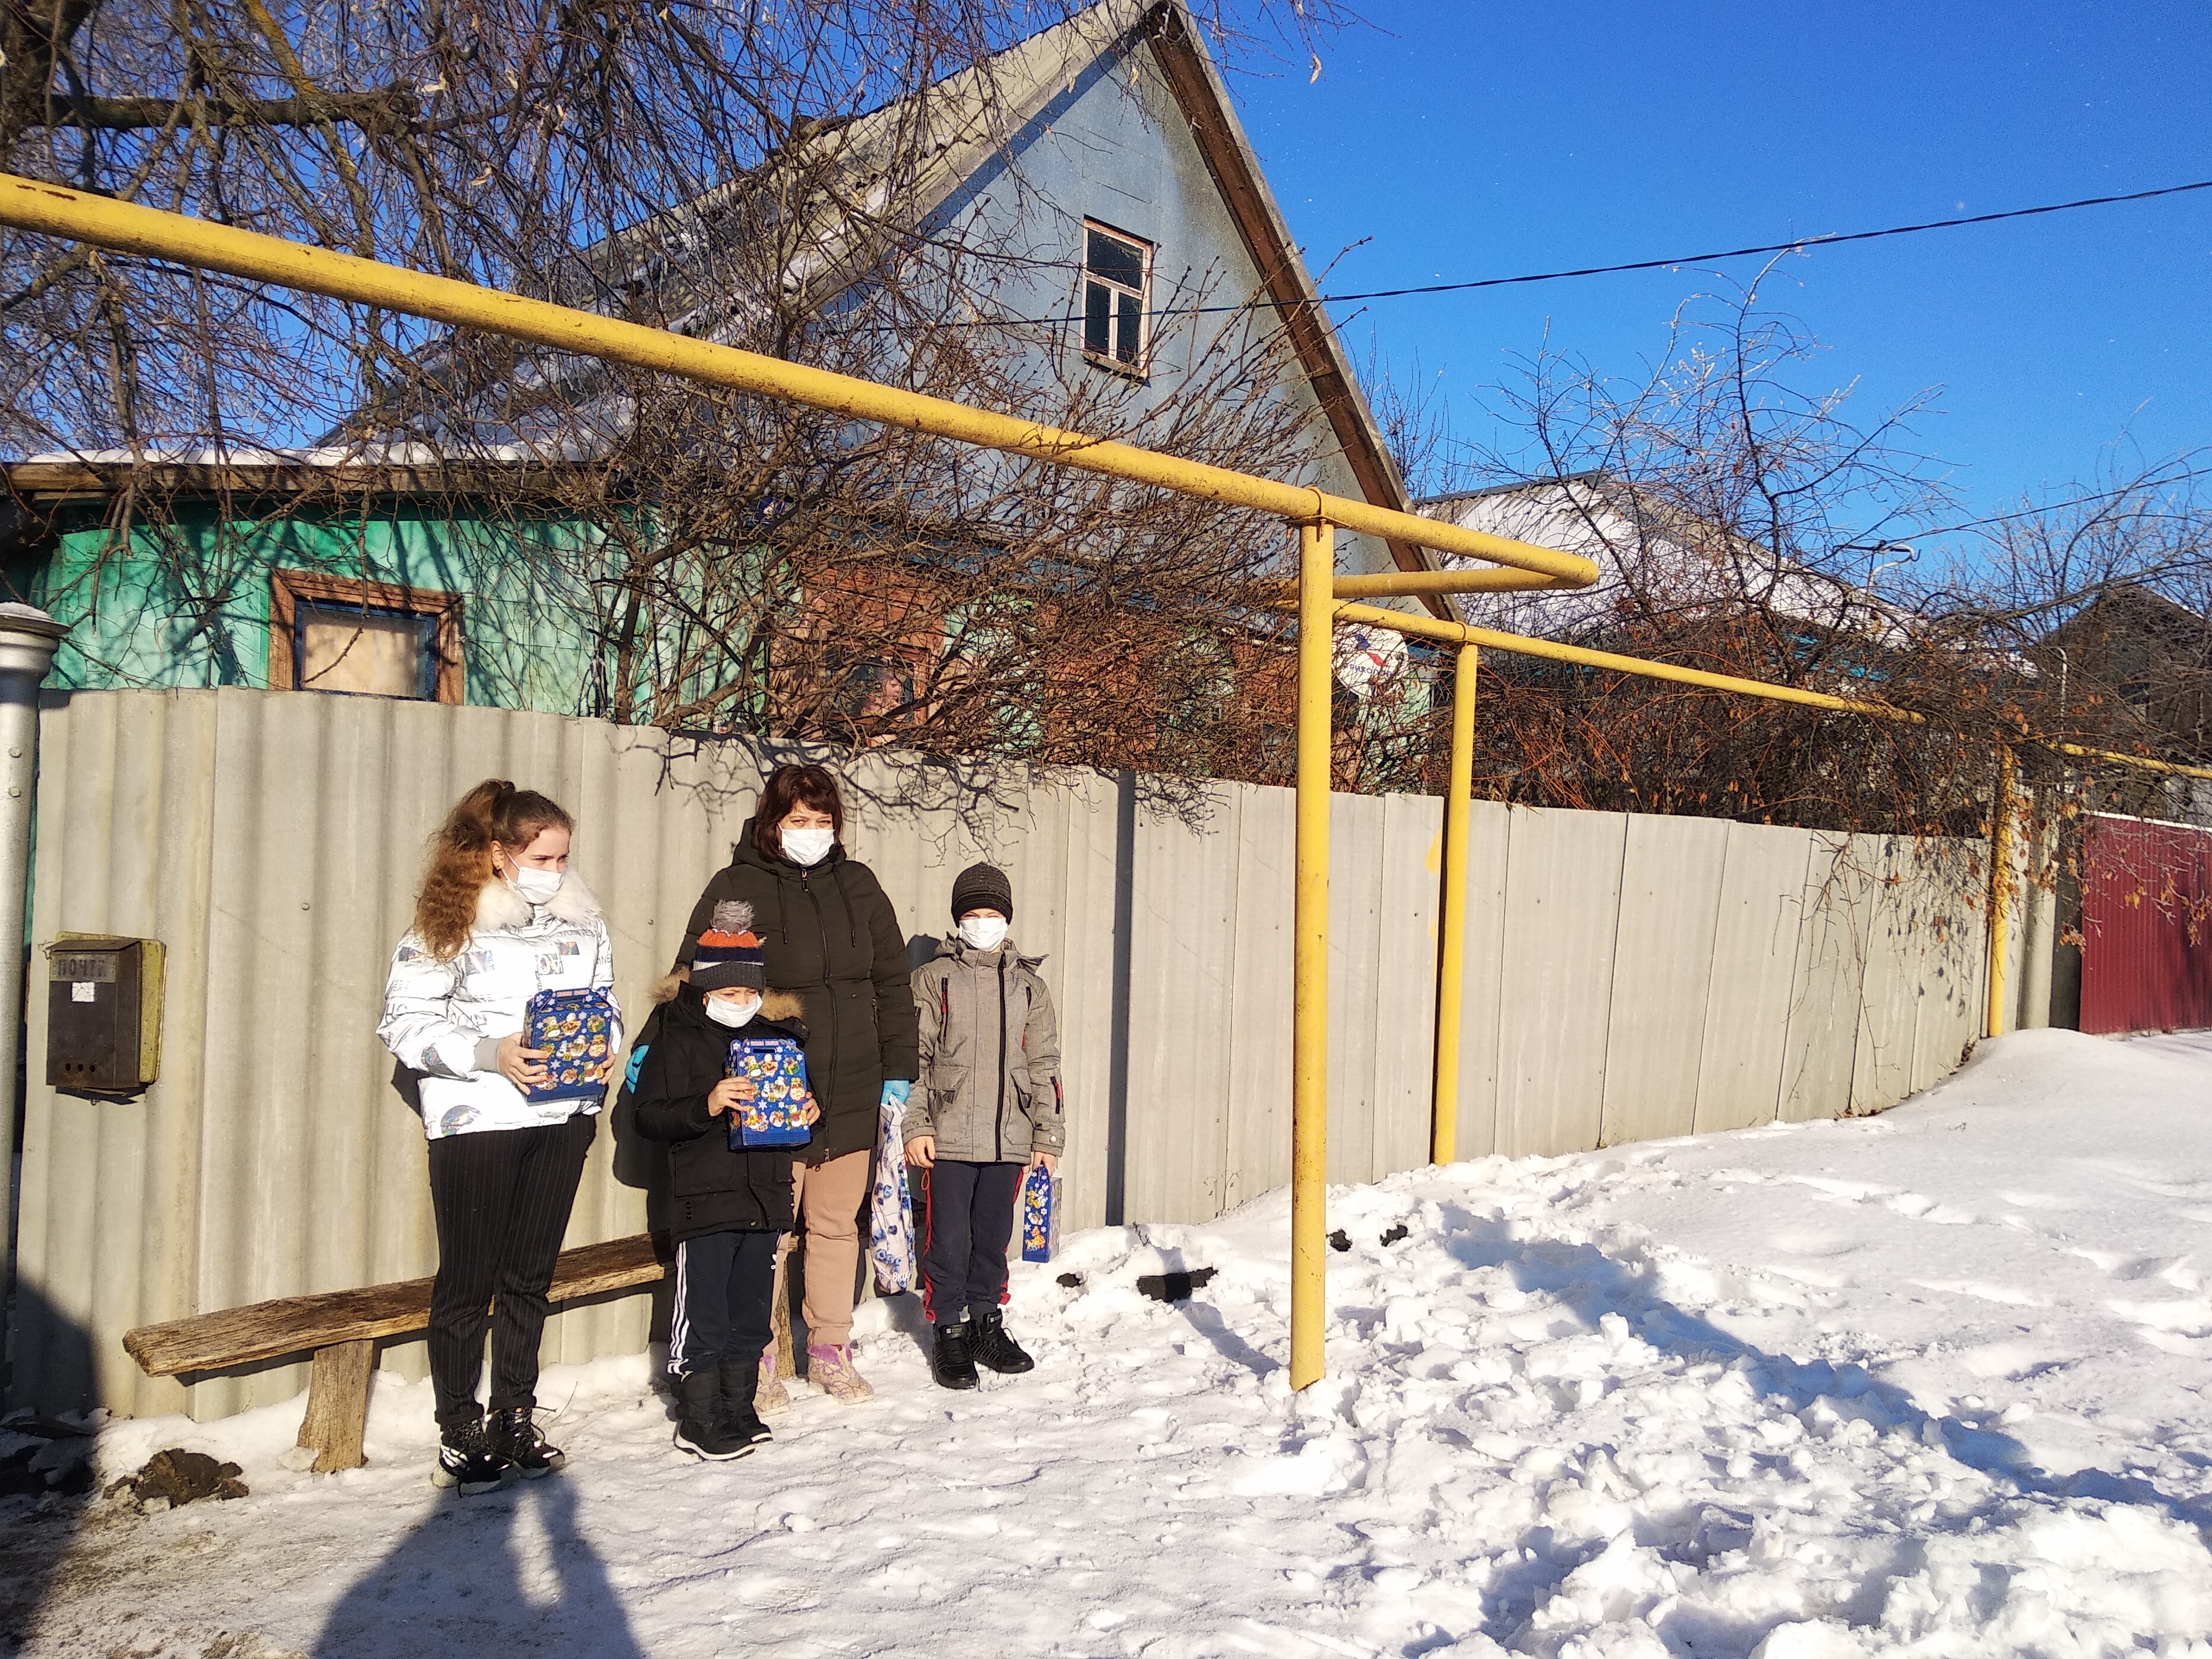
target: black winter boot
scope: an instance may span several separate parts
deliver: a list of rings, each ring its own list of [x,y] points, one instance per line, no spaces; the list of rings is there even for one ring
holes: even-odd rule
[[[726,1437],[737,1440],[747,1449],[773,1438],[757,1414],[753,1401],[761,1369],[757,1361],[747,1362],[723,1359],[718,1364],[719,1387],[717,1425]]]
[[[432,1472],[433,1485],[443,1490],[456,1487],[465,1496],[499,1488],[514,1477],[514,1465],[496,1449],[481,1419],[472,1419],[442,1429],[437,1462]]]
[[[996,1308],[974,1317],[973,1357],[975,1364],[996,1373],[1011,1375],[1024,1373],[1034,1370],[1035,1361],[1004,1328],[1002,1312]]]
[[[702,1366],[672,1380],[678,1407],[678,1419],[673,1436],[674,1446],[707,1461],[729,1461],[750,1451],[750,1443],[726,1431],[718,1419],[720,1379],[718,1366]]]
[[[492,1413],[486,1425],[487,1437],[498,1454],[507,1459],[526,1479],[540,1478],[563,1467],[566,1455],[562,1449],[549,1443],[533,1421],[530,1407],[512,1407]]]
[[[979,1385],[973,1349],[973,1328],[965,1320],[952,1323],[940,1323],[934,1327],[930,1370],[938,1385],[951,1389],[973,1389]]]

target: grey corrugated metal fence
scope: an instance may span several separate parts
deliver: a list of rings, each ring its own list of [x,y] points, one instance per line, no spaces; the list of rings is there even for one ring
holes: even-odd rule
[[[302,1365],[183,1383],[141,1376],[118,1345],[131,1326],[274,1297],[420,1276],[435,1262],[420,1133],[373,1034],[390,946],[406,926],[427,839],[452,799],[484,775],[508,775],[562,799],[578,816],[577,866],[608,912],[623,1006],[639,1016],[705,878],[726,860],[758,788],[760,757],[751,747],[545,715],[298,694],[220,691],[81,693],[50,699],[43,717],[33,937],[41,945],[64,930],[160,937],[170,948],[162,1080],[137,1103],[96,1103],[45,1087],[43,957],[33,958],[20,1239],[16,1395],[46,1405],[219,1414],[296,1393]],[[1460,1144],[1465,1154],[1538,1152],[1886,1105],[1947,1071],[1974,1031],[1980,996],[1980,927],[1954,894],[1973,850],[1693,820],[1482,806],[1476,811]],[[1062,1010],[1071,1116],[1067,1223],[1205,1219],[1287,1180],[1292,811],[1288,790],[1218,785],[1169,801],[1130,776],[1028,777],[878,754],[841,767],[857,805],[848,841],[882,877],[921,955],[944,928],[951,875],[986,854],[1013,874],[1023,948],[1041,952]],[[1425,1161],[1429,1130],[1440,802],[1343,796],[1334,805],[1331,1180],[1364,1181]],[[572,1245],[645,1228],[653,1158],[602,1134],[575,1209]],[[556,1316],[546,1357],[573,1361],[645,1345],[649,1303],[633,1296]],[[399,1344],[385,1363],[419,1375],[420,1344]]]

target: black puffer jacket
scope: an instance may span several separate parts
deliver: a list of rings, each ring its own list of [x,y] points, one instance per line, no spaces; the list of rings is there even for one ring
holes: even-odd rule
[[[902,933],[892,905],[874,875],[838,846],[811,869],[757,851],[750,819],[727,866],[710,879],[690,920],[677,964],[689,965],[697,936],[708,927],[716,902],[738,898],[753,905],[753,928],[763,943],[767,978],[772,986],[799,994],[803,1006],[810,1079],[825,1115],[804,1156],[810,1164],[872,1148],[877,1141],[882,1085],[886,1079],[913,1080],[919,1073],[919,1034]]]
[[[769,1147],[733,1152],[728,1145],[728,1116],[709,1114],[707,1096],[726,1074],[730,1040],[738,1036],[780,1035],[804,1042],[805,1030],[794,1018],[798,1000],[770,991],[758,1015],[741,1029],[722,1026],[705,1014],[702,992],[684,983],[659,1012],[638,1075],[632,1094],[634,1120],[641,1135],[669,1144],[672,1175],[671,1231],[675,1241],[727,1231],[789,1231],[793,1225],[792,1157],[805,1148]]]

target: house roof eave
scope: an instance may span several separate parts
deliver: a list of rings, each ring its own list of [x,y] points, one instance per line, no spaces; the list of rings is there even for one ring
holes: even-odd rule
[[[1278,307],[1308,378],[1366,500],[1376,504],[1409,512],[1409,495],[1265,177],[1218,74],[1181,0],[1162,0],[1145,15],[1146,36],[1268,294]],[[1401,569],[1416,571],[1441,568],[1430,550],[1393,539],[1387,545]],[[1432,595],[1422,601],[1431,614],[1448,620],[1455,618],[1448,599]]]

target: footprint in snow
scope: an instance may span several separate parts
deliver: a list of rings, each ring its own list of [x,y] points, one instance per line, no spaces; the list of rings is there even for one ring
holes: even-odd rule
[[[2136,1255],[2076,1247],[2068,1252],[2087,1261],[2106,1275],[2123,1281],[2133,1282],[2156,1278],[2182,1291],[2193,1291],[2202,1287],[2204,1276],[2192,1267],[2191,1255]]]
[[[1770,1242],[1774,1248],[1790,1255],[1823,1257],[1834,1257],[1851,1253],[1863,1247],[1844,1233],[1815,1230],[1784,1231],[1771,1236]]]

